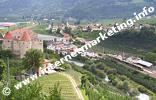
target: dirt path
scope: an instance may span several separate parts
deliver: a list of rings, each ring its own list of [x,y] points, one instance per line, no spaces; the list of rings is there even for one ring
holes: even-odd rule
[[[79,88],[78,87],[78,86],[73,78],[67,74],[63,73],[59,73],[69,78],[74,88],[74,89],[76,92],[80,100],[84,100],[84,98]]]

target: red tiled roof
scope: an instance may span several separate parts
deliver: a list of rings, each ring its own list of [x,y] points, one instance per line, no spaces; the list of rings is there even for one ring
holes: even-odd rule
[[[6,35],[4,37],[4,39],[13,39],[12,33],[10,32],[6,33]]]
[[[65,33],[64,34],[64,38],[71,38],[71,36],[69,34]]]
[[[26,32],[24,32],[22,37],[21,40],[24,41],[31,41],[30,35]]]
[[[18,29],[11,31],[7,33],[6,34],[4,37],[4,39],[8,39],[17,40],[25,41],[29,41],[37,39],[37,34],[33,32],[33,31],[28,29],[22,28],[23,29]]]

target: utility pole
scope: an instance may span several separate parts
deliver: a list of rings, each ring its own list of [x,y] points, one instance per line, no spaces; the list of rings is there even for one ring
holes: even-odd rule
[[[11,89],[9,87],[11,86],[10,75],[9,61],[9,58],[7,56],[7,82],[6,87],[4,87],[2,91],[3,95],[8,96],[10,95],[11,91]]]
[[[7,56],[7,86],[10,86],[11,85],[10,76],[10,71],[9,62],[9,58]]]

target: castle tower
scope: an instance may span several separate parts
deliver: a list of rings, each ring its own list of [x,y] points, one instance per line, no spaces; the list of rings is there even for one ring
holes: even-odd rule
[[[12,33],[9,32],[5,34],[7,35],[4,36],[4,38],[2,46],[3,49],[12,50],[13,42],[13,38]]]
[[[30,48],[31,50],[32,44],[31,39],[29,33],[25,32],[24,32],[21,38],[20,45],[20,58],[24,57],[24,56],[27,50],[28,51]]]

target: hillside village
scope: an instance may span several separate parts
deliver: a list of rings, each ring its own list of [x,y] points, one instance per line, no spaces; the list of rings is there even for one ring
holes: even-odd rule
[[[72,30],[74,30],[78,29],[83,32],[87,32],[102,31],[106,31],[109,29],[109,25],[96,24],[82,25],[84,26],[74,25],[70,25],[67,21],[66,25],[62,24],[61,26],[54,26],[50,25],[44,30],[48,30],[57,31],[59,28],[60,30],[60,34],[64,35],[63,36],[63,37],[48,36],[44,35],[39,35],[31,30],[30,29],[22,28],[7,32],[2,40],[3,41],[2,45],[2,49],[5,50],[9,50],[18,57],[23,58],[26,53],[29,49],[37,49],[43,51],[43,42],[46,42],[47,46],[48,44],[47,48],[58,53],[58,54],[62,53],[64,55],[68,54],[78,48],[77,46],[72,43],[74,43],[73,40],[72,36],[69,35],[69,33],[64,33],[63,30],[65,30],[66,27]],[[93,57],[95,58],[99,57],[98,54],[89,51],[89,52],[84,53],[84,56],[87,56],[93,58]],[[143,27],[149,27],[151,26],[147,24],[147,25],[138,24],[130,28],[134,29],[139,30]],[[89,41],[82,38],[76,38],[76,40],[77,40],[83,44],[87,44]],[[11,26],[15,24],[8,23],[4,23],[0,25],[6,27]],[[119,59],[122,58],[118,56],[117,58]],[[154,64],[149,64],[152,65]]]

